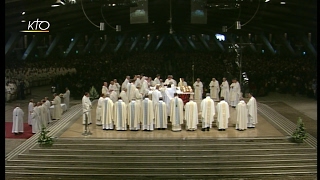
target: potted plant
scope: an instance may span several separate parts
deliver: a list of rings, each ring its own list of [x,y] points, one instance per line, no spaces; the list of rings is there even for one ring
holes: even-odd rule
[[[302,143],[306,138],[307,140],[308,135],[307,134],[305,126],[304,128],[304,123],[303,123],[301,118],[299,116],[297,123],[297,127],[295,131],[292,135],[291,137],[293,141],[294,142],[298,143]]]
[[[91,101],[95,99],[99,98],[99,95],[94,86],[92,86],[89,91],[90,97],[90,99]]]
[[[47,131],[45,127],[43,127],[39,136],[38,141],[39,145],[42,146],[52,146],[53,142],[53,138],[52,137],[47,135],[49,131]]]

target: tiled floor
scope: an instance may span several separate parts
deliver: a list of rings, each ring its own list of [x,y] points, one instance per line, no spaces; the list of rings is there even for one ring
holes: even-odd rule
[[[239,137],[243,138],[250,137],[275,137],[284,136],[266,120],[262,116],[258,115],[258,121],[259,123],[255,129],[249,129],[245,131],[238,131],[234,129],[235,109],[230,108],[231,116],[229,125],[230,127],[225,131],[217,131],[216,126],[208,132],[203,132],[199,129],[193,132],[185,131],[183,125],[183,130],[180,132],[173,132],[169,130],[155,130],[151,132],[137,131],[138,132],[126,131],[106,131],[102,130],[101,126],[95,126],[95,120],[89,127],[92,134],[91,136],[85,136],[88,138],[109,138],[114,139],[121,138],[119,139],[140,138],[222,138]],[[311,118],[316,122],[317,118],[317,100],[311,99],[298,95],[294,97],[290,95],[286,95],[275,93],[271,93],[266,97],[258,97],[256,98],[258,102],[271,101],[281,101],[294,108],[301,113]],[[12,122],[12,112],[16,103],[20,103],[23,110],[27,112],[28,103],[31,98],[37,101],[41,100],[43,97],[47,96],[52,100],[52,94],[49,85],[44,87],[37,87],[32,90],[32,95],[29,95],[26,100],[21,100],[10,103],[6,103],[5,110],[5,118],[6,122]],[[76,122],[67,129],[60,137],[85,137],[81,134],[84,132],[84,127],[82,124],[80,117]],[[26,140],[20,139],[6,139],[6,154]],[[81,100],[73,100],[72,98],[70,104],[72,105],[81,103]],[[24,121],[27,122],[27,116],[25,116]],[[93,112],[92,119],[94,120],[95,116]]]

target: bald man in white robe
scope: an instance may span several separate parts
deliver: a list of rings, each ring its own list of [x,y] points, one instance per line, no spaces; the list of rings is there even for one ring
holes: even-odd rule
[[[198,114],[197,103],[193,101],[193,98],[190,98],[190,101],[185,104],[185,114],[186,126],[186,130],[189,131],[195,131],[197,129],[198,121]]]
[[[113,114],[113,108],[114,104],[110,98],[109,96],[111,95],[107,94],[105,98],[102,102],[101,111],[102,109],[101,113],[102,129],[105,130],[112,130],[114,129]]]
[[[160,97],[158,102],[154,105],[155,117],[155,128],[157,128],[159,130],[163,130],[167,129],[167,111],[166,113],[167,107],[162,97]]]
[[[206,96],[206,98],[201,101],[200,108],[202,120],[202,131],[208,130],[206,131],[209,131],[211,127],[212,129],[212,124],[214,121],[215,110],[215,106],[214,102],[211,98],[209,93],[207,93]]]
[[[183,109],[184,105],[182,99],[178,97],[178,94],[176,93],[174,93],[174,99],[173,97],[170,101],[170,121],[172,124],[172,131],[177,132],[182,130],[181,127],[181,126],[183,123]]]
[[[130,103],[128,103],[127,108],[127,116],[128,114],[127,121],[128,121],[127,123],[129,126],[129,130],[133,131],[137,131],[140,130],[141,111],[141,107],[140,103],[136,102],[135,99],[132,99]]]
[[[236,107],[237,117],[236,121],[236,125],[235,129],[241,131],[245,130],[247,129],[248,117],[248,111],[247,104],[241,99],[237,105]]]
[[[216,108],[217,112],[217,126],[219,131],[224,131],[228,128],[228,124],[229,120],[228,119],[230,118],[229,107],[228,103],[225,101],[223,97],[221,97],[221,101],[217,104]]]
[[[141,101],[141,121],[142,127],[140,128],[144,131],[150,131],[154,130],[154,107],[152,102],[146,95],[143,101]]]
[[[113,110],[113,118],[116,128],[117,131],[126,131],[127,129],[127,108],[125,103],[119,98],[117,102],[114,103]]]

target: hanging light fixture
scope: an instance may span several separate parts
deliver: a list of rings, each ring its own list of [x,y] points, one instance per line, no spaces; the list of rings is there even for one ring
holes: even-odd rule
[[[235,24],[235,29],[241,29],[241,25],[240,21],[236,21]]]

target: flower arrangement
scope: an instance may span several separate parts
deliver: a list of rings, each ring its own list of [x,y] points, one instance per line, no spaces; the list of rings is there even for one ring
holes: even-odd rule
[[[303,140],[307,139],[308,135],[307,136],[306,130],[304,126],[304,123],[303,123],[301,118],[299,116],[297,123],[297,127],[295,131],[292,135],[291,137],[294,142],[298,143],[302,143],[303,141]]]
[[[91,101],[95,99],[99,98],[99,95],[94,86],[92,86],[89,91],[90,97],[90,99]]]
[[[42,129],[39,137],[38,140],[39,145],[44,146],[51,146],[53,143],[53,139],[52,137],[47,135],[47,134],[49,131],[48,132],[44,126]]]

